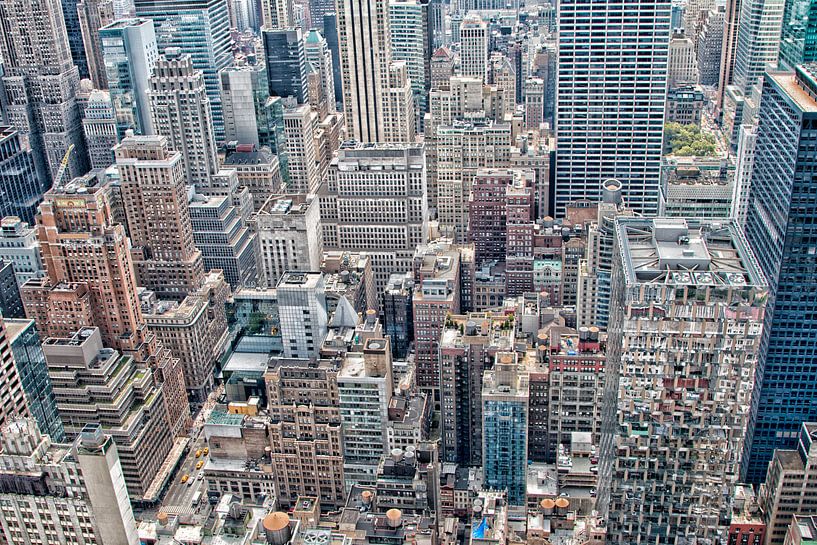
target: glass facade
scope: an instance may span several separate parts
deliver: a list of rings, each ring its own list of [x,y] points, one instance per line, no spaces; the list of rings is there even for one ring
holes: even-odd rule
[[[85,79],[90,78],[89,68],[86,56],[78,12],[77,8],[78,0],[61,0],[64,21],[68,37],[69,46],[72,58],[79,71],[80,79]]]
[[[817,164],[817,86],[814,74],[798,69],[797,75],[774,73],[765,78],[745,230],[746,236],[770,285],[771,312],[767,313],[756,381],[752,410],[753,422],[749,456],[744,458],[744,478],[755,483],[764,479],[768,463],[775,449],[793,449],[796,445],[797,435],[802,423],[817,420],[817,286],[814,276],[817,265],[817,181],[813,177]]]
[[[307,94],[306,61],[303,37],[300,29],[278,30],[262,30],[262,38],[265,52],[269,90],[270,95],[284,98],[293,97],[300,104],[305,104]]]
[[[817,60],[817,0],[786,0],[783,16],[783,24],[780,39],[780,52],[779,63],[782,68],[791,69],[797,65]]]
[[[495,490],[507,490],[509,503],[513,505],[525,505],[527,469],[527,426],[528,414],[527,399],[523,402],[516,401],[494,400],[484,400],[483,411],[483,454],[484,488]]]
[[[49,435],[54,442],[61,442],[65,440],[63,426],[59,416],[48,371],[48,367],[44,356],[40,339],[33,320],[6,320],[6,326],[9,333],[15,331],[17,335],[9,334],[10,344],[30,412],[36,421],[41,433]]]
[[[42,199],[43,190],[36,172],[33,155],[30,149],[24,149],[19,133],[11,127],[0,127],[0,216],[18,216],[25,222],[33,226],[39,203]]]
[[[214,130],[217,142],[222,142],[224,138],[224,125],[219,78],[219,71],[233,63],[231,32],[227,0],[135,0],[136,16],[153,19],[154,23],[159,52],[163,53],[168,47],[178,47],[182,53],[191,55],[194,68],[204,73],[205,84],[212,111]]]

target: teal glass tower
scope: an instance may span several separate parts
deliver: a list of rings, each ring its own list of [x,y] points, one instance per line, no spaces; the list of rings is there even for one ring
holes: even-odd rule
[[[509,505],[525,506],[526,497],[529,381],[528,376],[518,361],[516,353],[501,352],[496,355],[496,363],[493,370],[485,372],[482,391],[483,431],[483,455],[484,485],[486,489],[503,491],[507,492]]]
[[[786,0],[784,10],[780,41],[779,63],[782,68],[792,70],[796,65],[817,61],[817,0]]]

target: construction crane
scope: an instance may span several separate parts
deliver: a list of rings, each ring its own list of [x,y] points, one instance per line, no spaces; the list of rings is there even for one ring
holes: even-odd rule
[[[61,186],[62,179],[64,176],[67,169],[70,156],[73,151],[75,147],[74,144],[70,144],[61,162],[58,170],[53,182],[53,186],[57,187]]]

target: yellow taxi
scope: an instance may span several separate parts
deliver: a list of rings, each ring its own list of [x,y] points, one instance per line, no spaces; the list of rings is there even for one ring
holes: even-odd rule
[[[209,447],[204,447],[203,452],[204,455],[208,455],[209,453]]]
[[[181,479],[181,483],[183,484],[187,482],[189,480],[189,476],[188,474],[184,474]]]
[[[200,449],[198,449],[195,453],[195,457],[198,458],[200,458],[202,454],[202,450]]]
[[[197,471],[198,470],[201,469],[204,463],[204,461],[199,461],[199,463],[198,461],[195,467]]]

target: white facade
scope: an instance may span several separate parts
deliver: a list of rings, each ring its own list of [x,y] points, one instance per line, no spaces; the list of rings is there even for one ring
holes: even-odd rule
[[[736,87],[747,96],[750,88],[759,82],[768,66],[776,64],[778,60],[780,38],[781,34],[785,0],[743,0],[741,7],[740,20],[738,31],[733,80]]]
[[[692,39],[683,35],[675,35],[671,40],[669,46],[669,55],[668,59],[669,65],[668,72],[669,86],[673,87],[680,83],[697,83],[698,79],[698,69],[695,49],[695,45]]]
[[[321,219],[319,213],[318,199],[299,195],[289,195],[270,199],[255,217],[255,230],[257,235],[266,287],[275,287],[286,271],[319,271],[322,253],[321,234]],[[265,284],[259,281],[259,285]]]
[[[288,358],[301,358],[305,359],[316,358],[327,333],[328,319],[325,296],[325,285],[322,272],[286,272],[278,284],[276,292],[278,299],[281,334],[284,341],[284,356]]]
[[[735,172],[734,179],[731,217],[735,219],[741,226],[745,225],[749,202],[749,197],[754,160],[754,155],[757,138],[757,125],[742,125],[739,130],[739,137]]]
[[[28,280],[41,277],[46,273],[43,263],[35,230],[15,216],[10,216],[2,219],[0,223],[0,260],[12,262],[18,286],[22,286]]]
[[[315,134],[318,124],[318,115],[307,105],[301,105],[284,111],[284,127],[288,157],[289,183],[287,187],[287,193],[311,193],[315,191],[320,183],[319,173],[316,161]]]
[[[486,81],[488,67],[489,33],[487,23],[478,15],[474,14],[467,17],[462,21],[460,28],[460,75],[479,78]]]

